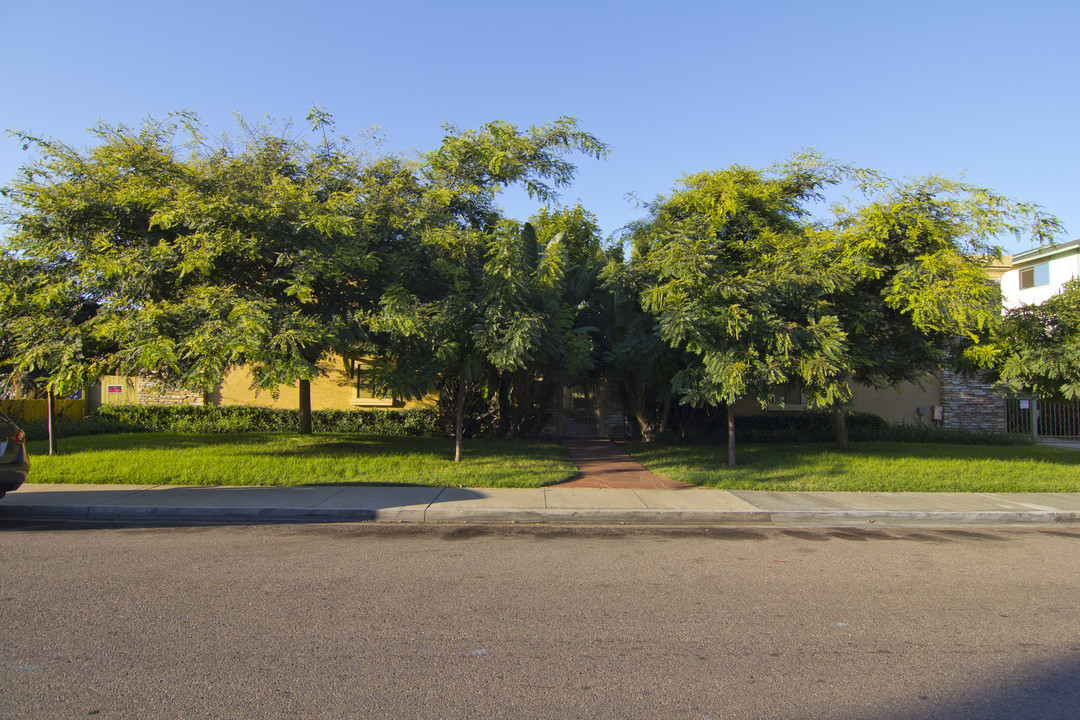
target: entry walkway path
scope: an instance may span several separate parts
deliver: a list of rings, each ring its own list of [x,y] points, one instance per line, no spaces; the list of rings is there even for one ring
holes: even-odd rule
[[[649,471],[610,440],[584,439],[568,439],[563,440],[581,474],[573,480],[551,486],[558,488],[643,489],[674,489],[693,488],[697,486],[664,478]]]

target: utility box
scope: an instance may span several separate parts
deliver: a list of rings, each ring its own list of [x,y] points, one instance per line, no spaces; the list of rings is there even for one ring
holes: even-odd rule
[[[931,405],[931,420],[936,421],[943,421],[943,407],[940,405]]]

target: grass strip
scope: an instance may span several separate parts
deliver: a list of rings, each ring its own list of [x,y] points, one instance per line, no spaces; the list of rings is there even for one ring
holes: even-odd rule
[[[335,434],[303,435],[270,433],[254,433],[234,435],[161,433],[141,433],[65,438],[60,443],[60,454],[44,456],[44,442],[31,442],[28,446],[32,459],[29,482],[44,483],[218,485],[303,486],[336,484],[489,487],[538,487],[574,478],[578,473],[565,447],[558,443],[474,440],[465,442],[463,462],[453,463],[453,443],[449,439]]]
[[[728,468],[726,446],[638,444],[626,444],[622,447],[651,471],[670,479],[710,487],[734,490],[886,492],[1080,492],[1080,452],[1039,446],[947,445],[887,442],[854,443],[851,452],[841,453],[828,444],[749,445],[738,448],[738,467]]]

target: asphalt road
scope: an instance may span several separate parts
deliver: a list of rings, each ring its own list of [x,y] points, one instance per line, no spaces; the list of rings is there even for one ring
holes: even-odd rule
[[[534,527],[385,527],[338,525],[96,529],[25,523],[0,527],[0,718],[577,718],[878,718],[999,719],[1080,717],[1080,529],[609,529]]]

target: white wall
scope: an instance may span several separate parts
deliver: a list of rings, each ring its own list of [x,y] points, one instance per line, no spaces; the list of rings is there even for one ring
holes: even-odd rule
[[[1080,277],[1080,253],[1075,251],[1069,254],[1053,257],[1049,260],[1049,284],[1021,290],[1019,286],[1019,274],[1022,267],[1015,268],[1005,273],[1001,279],[1001,285],[1004,308],[1011,309],[1027,304],[1040,304],[1060,291],[1066,281]]]

